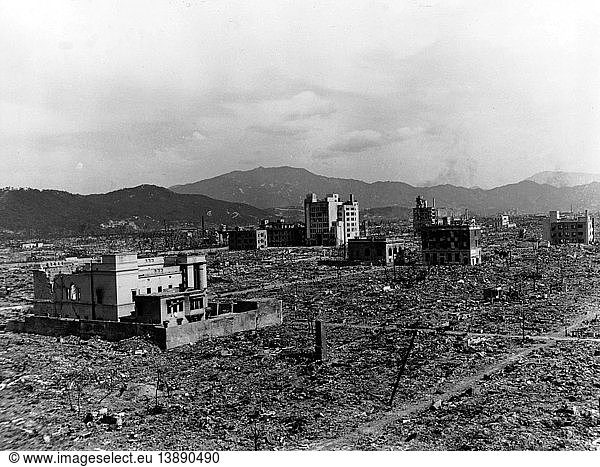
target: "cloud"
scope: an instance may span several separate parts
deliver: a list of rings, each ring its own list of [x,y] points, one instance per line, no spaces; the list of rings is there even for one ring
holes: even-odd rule
[[[313,152],[312,157],[313,159],[326,161],[324,160],[336,158],[340,156],[340,154],[322,150],[317,150]]]
[[[321,97],[312,91],[304,91],[294,96],[286,103],[290,108],[285,114],[285,118],[288,120],[298,120],[305,119],[317,116],[324,117],[336,112],[336,108],[333,102],[330,101]]]
[[[349,132],[343,135],[334,143],[328,146],[328,150],[333,151],[340,152],[359,153],[371,148],[375,148],[380,146],[384,143],[382,134],[373,130],[368,129],[366,130],[358,130]]]
[[[336,112],[336,105],[330,100],[325,98],[313,91],[305,90],[290,96],[277,98],[266,98],[262,96],[255,100],[249,95],[231,96],[229,101],[224,105],[235,111],[237,117],[257,126],[261,126],[306,120],[316,117],[326,117]]]
[[[308,132],[310,130],[308,128],[304,128],[289,126],[281,124],[273,124],[271,125],[254,125],[247,127],[247,129],[256,132],[269,135],[276,136],[295,136],[302,135]]]
[[[402,127],[397,129],[396,133],[398,134],[396,135],[399,140],[406,140],[417,136],[423,133],[424,129],[421,127]]]
[[[207,139],[206,136],[205,136],[198,131],[194,131],[192,135],[193,139],[198,141],[202,141]]]

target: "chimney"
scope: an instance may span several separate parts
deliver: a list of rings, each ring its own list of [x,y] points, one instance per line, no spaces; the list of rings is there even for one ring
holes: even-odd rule
[[[354,196],[355,195],[351,194],[349,196],[350,203],[354,203]]]

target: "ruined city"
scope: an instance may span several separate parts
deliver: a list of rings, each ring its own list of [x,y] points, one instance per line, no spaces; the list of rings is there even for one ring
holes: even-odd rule
[[[270,467],[270,463],[407,465],[438,462],[513,461],[512,452],[529,451],[517,463],[562,461],[544,451],[569,451],[571,461],[600,452],[600,53],[600,2],[555,0],[451,0],[424,2],[409,0],[168,0],[0,0],[0,452],[0,463],[89,465],[104,455],[150,453],[138,466],[160,463],[227,463]],[[88,456],[65,463],[59,454]],[[473,457],[465,451],[485,452],[485,457]],[[35,450],[51,457],[27,457]]]
[[[129,231],[100,235],[22,239],[3,233],[1,306],[2,376],[1,438],[4,446],[32,449],[335,450],[516,450],[595,449],[600,437],[600,391],[596,376],[600,368],[600,323],[597,312],[600,258],[594,218],[588,211],[482,216],[436,206],[434,201],[417,195],[410,216],[393,220],[361,219],[360,198],[310,193],[304,198],[304,221],[288,222],[280,218],[232,228],[200,222],[198,228],[174,228],[153,232]]]

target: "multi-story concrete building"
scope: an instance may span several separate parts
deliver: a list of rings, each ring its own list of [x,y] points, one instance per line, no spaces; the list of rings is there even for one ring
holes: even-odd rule
[[[234,230],[229,230],[226,232],[228,239],[228,246],[230,250],[254,250],[267,248],[268,244],[266,229],[258,228],[238,228]]]
[[[549,215],[544,230],[544,239],[554,245],[569,243],[589,244],[594,241],[594,219],[590,216],[588,211],[586,210],[583,216],[574,215],[570,213],[564,218],[565,213],[558,211],[549,211]]]
[[[196,290],[203,292],[207,287],[206,261],[204,256],[188,255],[178,255],[162,257],[138,258],[136,254],[110,254],[89,262],[75,261],[58,263],[54,262],[42,264],[39,269],[34,271],[34,314],[61,317],[115,321],[131,317],[135,309],[135,298],[139,296],[166,293],[175,291]]]
[[[498,216],[494,219],[492,223],[493,227],[497,230],[503,230],[508,229],[510,225],[509,220],[509,216],[504,214]]]
[[[319,200],[316,194],[312,193],[307,195],[304,201],[306,237],[307,244],[312,245],[339,245],[346,244],[348,240],[359,236],[359,203],[354,200],[354,196],[350,194],[350,200],[345,202],[340,201],[338,194],[329,194],[323,199]]]
[[[424,226],[432,225],[436,223],[437,215],[435,207],[431,206],[428,206],[428,201],[421,197],[422,196],[417,196],[416,201],[416,205],[413,209],[413,227],[415,235],[420,235],[421,231]]]
[[[475,265],[481,263],[481,228],[473,222],[458,220],[451,221],[445,218],[441,222],[433,225],[423,226],[421,232],[422,254],[423,263],[429,265],[459,264],[466,265]]]
[[[261,221],[261,228],[266,230],[267,234],[267,243],[269,247],[288,247],[301,246],[305,244],[305,226],[301,223],[287,223],[282,219],[277,219],[276,221],[272,222],[268,220]]]
[[[342,245],[347,244],[350,239],[358,238],[360,234],[359,213],[359,203],[354,199],[354,195],[350,194],[349,200],[338,205],[337,221],[338,225],[341,225],[341,235],[338,234],[338,237],[336,243]]]
[[[371,237],[367,238],[361,238],[349,239],[347,253],[349,261],[371,262],[375,264],[389,265],[401,262],[404,257],[403,253],[402,242],[399,238],[389,237]]]

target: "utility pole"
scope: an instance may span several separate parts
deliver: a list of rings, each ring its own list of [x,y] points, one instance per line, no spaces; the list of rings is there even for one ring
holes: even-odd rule
[[[93,271],[93,263],[91,259],[90,262],[90,286],[91,306],[91,310],[92,320],[96,320],[95,303],[94,292]]]
[[[409,355],[414,345],[414,343],[417,333],[415,329],[412,334],[410,342],[404,355],[395,381],[389,403],[390,408],[393,406],[393,402],[396,395],[400,380],[400,379],[404,372]]]
[[[325,329],[324,324],[319,320],[315,320],[315,358],[318,360],[326,360],[328,352],[327,351],[327,342]]]
[[[521,313],[522,327],[522,345],[524,344],[525,338],[525,316],[522,299],[520,305],[521,309]]]

